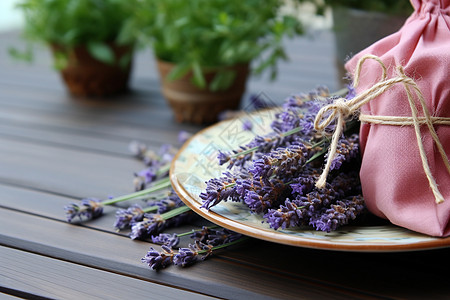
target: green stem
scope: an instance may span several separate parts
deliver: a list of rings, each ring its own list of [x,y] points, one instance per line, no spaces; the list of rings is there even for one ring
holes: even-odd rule
[[[154,205],[155,206],[151,206],[143,208],[142,211],[145,213],[156,211],[158,210],[158,206]]]
[[[176,235],[179,237],[181,237],[192,234],[192,233],[201,231],[204,229],[200,229],[194,230],[193,228],[193,230],[179,234]],[[216,226],[207,227],[210,229],[218,228],[221,226],[214,225]]]
[[[116,197],[112,199],[101,202],[102,205],[109,205],[128,200],[146,195],[150,193],[158,191],[166,188],[170,186],[171,184],[169,178],[165,178],[158,181],[155,181],[155,183],[152,187],[136,192],[122,196]]]
[[[170,170],[171,164],[170,163],[163,166],[157,170],[156,175],[158,176],[162,175],[166,173]]]
[[[177,208],[176,208],[165,213],[161,214],[161,218],[164,220],[166,220],[172,218],[181,214],[185,212],[187,212],[191,210],[188,206],[182,206]]]
[[[207,252],[217,250],[223,248],[228,247],[233,245],[244,241],[249,239],[250,238],[245,236],[241,238],[232,242],[227,243],[213,247],[209,250],[201,250],[196,253],[201,254],[202,254]]]

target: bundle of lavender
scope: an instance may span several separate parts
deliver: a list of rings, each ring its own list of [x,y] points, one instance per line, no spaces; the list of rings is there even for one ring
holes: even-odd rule
[[[329,166],[330,171],[325,186],[316,187],[316,183],[322,172],[322,165],[330,159],[327,153],[331,136],[337,124],[332,122],[321,132],[317,132],[314,128],[315,119],[321,108],[333,103],[339,96],[329,94],[328,88],[320,87],[313,92],[293,96],[288,98],[271,124],[271,132],[264,136],[256,136],[250,143],[230,152],[220,152],[218,158],[220,165],[227,165],[227,170],[218,178],[213,178],[206,182],[206,191],[200,194],[205,209],[209,209],[223,201],[244,202],[252,213],[261,214],[266,222],[274,229],[310,226],[318,230],[329,232],[349,223],[365,210],[358,173],[360,168],[358,135],[354,133],[357,120],[349,120],[337,144],[336,154],[332,157]],[[347,89],[345,97],[349,99],[353,97],[352,89]]]
[[[209,257],[215,251],[243,241],[247,238],[232,231],[218,227],[207,227],[178,234],[169,234],[164,232],[170,228],[177,228],[184,224],[190,224],[199,217],[186,206],[172,189],[168,176],[169,167],[178,149],[170,145],[163,145],[157,152],[150,150],[144,143],[132,142],[129,147],[133,155],[145,164],[145,168],[134,174],[133,184],[136,191],[127,195],[109,198],[105,200],[90,198],[82,199],[80,203],[73,203],[65,206],[66,217],[68,222],[80,222],[101,217],[103,213],[103,208],[121,203],[132,203],[128,208],[116,208],[116,219],[113,225],[117,231],[124,230],[130,230],[130,238],[134,240],[149,240],[154,244],[161,245],[162,252],[151,247],[147,254],[142,258],[142,262],[148,264],[151,268],[156,270],[172,265],[178,265],[183,267],[191,265],[199,259],[203,260]],[[191,241],[187,246],[180,246],[180,237],[189,236]],[[185,132],[180,132],[178,143],[182,144],[190,135]]]

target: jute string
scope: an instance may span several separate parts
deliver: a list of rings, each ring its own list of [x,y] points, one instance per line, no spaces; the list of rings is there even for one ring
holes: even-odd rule
[[[410,77],[406,76],[402,66],[396,67],[398,76],[387,80],[386,66],[377,56],[371,55],[366,55],[359,60],[355,71],[354,86],[358,86],[362,65],[368,59],[372,59],[378,62],[382,69],[382,77],[380,81],[361,93],[349,100],[342,98],[336,99],[333,103],[322,108],[317,115],[314,124],[316,131],[323,131],[333,120],[337,120],[329,149],[327,162],[320,177],[316,183],[317,188],[323,188],[326,183],[326,179],[330,171],[331,164],[336,154],[339,138],[341,137],[345,123],[345,119],[352,115],[356,114],[363,105],[369,102],[399,83],[403,84],[411,110],[411,117],[379,116],[360,114],[359,119],[362,122],[384,125],[399,126],[414,126],[415,133],[423,168],[429,183],[431,189],[435,197],[435,202],[440,203],[444,202],[444,198],[438,188],[436,181],[432,175],[422,140],[422,136],[420,130],[420,126],[426,124],[440,154],[449,174],[450,174],[450,164],[443,147],[438,137],[433,125],[450,125],[450,118],[442,117],[432,117],[426,105],[424,97],[417,84]],[[414,99],[415,94],[423,111],[423,117],[419,117],[417,108]]]

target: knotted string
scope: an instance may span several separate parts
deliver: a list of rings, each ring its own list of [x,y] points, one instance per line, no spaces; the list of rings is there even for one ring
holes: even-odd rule
[[[333,103],[322,108],[317,115],[314,124],[316,131],[323,131],[333,120],[337,121],[329,149],[327,162],[321,175],[316,183],[316,187],[321,188],[325,186],[327,176],[330,171],[331,164],[336,154],[338,142],[343,130],[346,118],[357,113],[362,106],[385,92],[397,84],[402,83],[405,89],[411,109],[411,117],[374,116],[361,114],[358,119],[363,122],[386,125],[404,126],[407,125],[414,126],[419,151],[424,171],[429,182],[430,187],[435,197],[435,203],[441,203],[445,200],[438,188],[437,184],[431,173],[423,143],[420,128],[421,124],[426,124],[447,169],[450,175],[450,164],[446,154],[434,128],[433,124],[437,124],[450,125],[450,118],[438,117],[432,117],[426,105],[424,97],[417,84],[410,77],[406,76],[402,66],[397,67],[398,76],[390,79],[386,79],[386,67],[382,61],[377,57],[373,55],[366,55],[359,60],[355,72],[354,86],[358,86],[362,64],[368,59],[374,59],[379,63],[383,71],[381,80],[368,89],[353,98],[349,100],[342,98],[337,99]],[[415,94],[423,111],[423,117],[419,117],[417,108],[414,99]]]

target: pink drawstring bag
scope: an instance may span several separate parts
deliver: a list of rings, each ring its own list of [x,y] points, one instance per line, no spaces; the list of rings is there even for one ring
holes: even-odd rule
[[[362,160],[361,177],[363,193],[368,209],[374,214],[389,220],[394,224],[432,236],[450,236],[450,168],[447,160],[450,155],[450,0],[411,0],[415,10],[399,31],[375,43],[359,53],[346,63],[346,69],[358,79],[357,94],[377,94],[361,106],[361,122],[360,139],[363,156]]]

